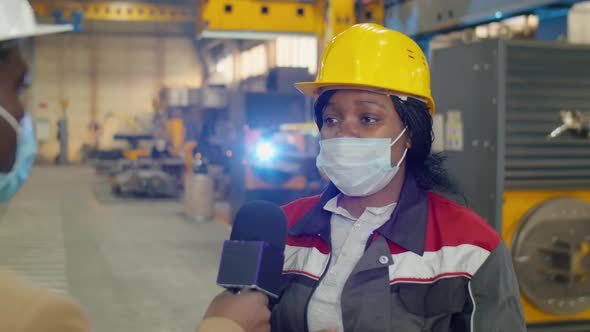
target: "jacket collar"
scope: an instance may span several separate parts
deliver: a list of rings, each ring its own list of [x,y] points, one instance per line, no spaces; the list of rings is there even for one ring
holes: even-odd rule
[[[398,203],[389,220],[376,231],[390,241],[402,247],[419,255],[423,255],[424,251],[427,222],[428,222],[428,201],[426,192],[419,187],[414,177],[410,172],[406,172],[406,177],[403,184]],[[298,236],[306,234],[311,235],[319,235],[329,242],[330,236],[330,225],[331,213],[323,209],[324,205],[332,198],[339,194],[339,190],[331,183],[320,197],[318,203],[311,208],[289,231],[289,236]]]
[[[309,235],[319,235],[326,240],[329,241],[330,237],[330,227],[331,213],[323,209],[324,205],[331,199],[340,193],[338,189],[331,182],[322,194],[318,202],[289,230],[288,234],[291,236],[298,236],[306,234]]]
[[[392,242],[419,255],[423,255],[425,246],[426,231],[428,220],[428,200],[426,192],[419,187],[413,175],[407,171],[406,176],[400,195],[397,207],[393,212],[390,220],[377,230],[383,236]]]

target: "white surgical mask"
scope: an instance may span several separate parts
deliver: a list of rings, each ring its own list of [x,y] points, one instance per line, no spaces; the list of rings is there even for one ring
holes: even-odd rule
[[[359,138],[345,137],[322,140],[320,142],[320,152],[316,160],[317,167],[324,172],[336,187],[344,194],[351,197],[362,197],[371,195],[383,189],[397,174],[407,152],[407,147],[401,158],[395,166],[391,166],[391,148],[402,136],[408,128],[404,129],[393,142],[388,138]]]

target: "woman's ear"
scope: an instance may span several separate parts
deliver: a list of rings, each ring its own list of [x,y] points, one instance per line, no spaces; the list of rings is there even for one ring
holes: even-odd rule
[[[407,149],[411,149],[412,145],[411,137],[410,136],[408,132],[405,136],[405,144]]]

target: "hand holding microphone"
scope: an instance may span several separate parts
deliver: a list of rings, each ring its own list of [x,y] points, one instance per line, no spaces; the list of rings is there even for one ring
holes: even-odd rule
[[[236,322],[247,332],[265,332],[270,331],[270,312],[268,308],[268,297],[278,298],[280,294],[282,272],[284,261],[284,253],[287,231],[287,224],[286,217],[280,207],[269,202],[259,201],[254,201],[243,206],[238,212],[234,221],[230,239],[224,243],[218,275],[217,284],[228,289],[213,300],[204,318],[215,317],[222,317]],[[336,330],[326,329],[318,332],[336,332]]]
[[[270,332],[270,312],[268,308],[268,297],[278,298],[280,292],[287,228],[286,216],[278,206],[269,202],[259,201],[254,201],[243,206],[238,212],[234,221],[230,239],[224,243],[217,280],[217,284],[228,289],[214,299],[209,308],[205,317],[224,317],[237,323],[247,332]]]
[[[230,240],[225,241],[222,253],[217,281],[218,285],[235,292],[249,289],[259,291],[274,299],[279,297],[284,259],[284,254],[287,231],[287,224],[286,217],[280,207],[272,203],[264,201],[253,201],[243,206],[237,213],[232,229]]]
[[[246,332],[270,332],[270,324],[269,322],[271,313],[267,307],[268,303],[268,299],[263,293],[251,291],[247,291],[238,295],[225,291],[216,297],[211,303],[205,315],[204,319],[217,317],[228,319],[236,323]]]

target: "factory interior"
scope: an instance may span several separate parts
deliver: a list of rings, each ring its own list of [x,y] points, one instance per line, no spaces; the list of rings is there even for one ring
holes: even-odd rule
[[[492,0],[447,1],[403,0],[29,0],[39,22],[74,26],[71,32],[24,39],[20,46],[30,71],[22,102],[33,117],[38,150],[36,162],[28,181],[12,200],[0,206],[0,269],[12,270],[41,286],[71,297],[86,309],[96,331],[129,332],[169,332],[194,331],[212,298],[223,290],[215,285],[223,241],[228,239],[236,212],[246,202],[263,199],[281,205],[302,197],[320,194],[329,182],[316,167],[320,136],[314,117],[314,99],[298,92],[293,83],[315,80],[323,50],[330,39],[356,23],[373,22],[408,35],[424,50],[430,68],[432,93],[437,105],[433,120],[433,152],[445,155],[445,165],[464,193],[461,201],[485,219],[500,235],[510,249],[520,289],[525,318],[530,331],[590,331],[590,1]]]

